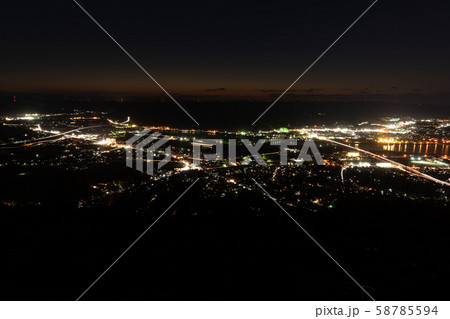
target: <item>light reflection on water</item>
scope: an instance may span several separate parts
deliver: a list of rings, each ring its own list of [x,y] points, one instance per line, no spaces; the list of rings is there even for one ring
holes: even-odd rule
[[[360,147],[369,151],[387,151],[406,154],[446,155],[449,155],[450,151],[450,144],[438,143],[429,143],[424,142],[420,143],[394,143],[390,144],[372,143],[360,143],[354,146]]]

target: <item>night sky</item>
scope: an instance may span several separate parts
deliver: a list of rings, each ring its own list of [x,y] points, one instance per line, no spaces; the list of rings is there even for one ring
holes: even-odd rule
[[[264,96],[283,91],[374,1],[369,0],[345,1],[175,1],[93,1],[79,0],[80,4],[171,93],[182,95]],[[448,33],[450,29],[450,6],[449,1],[379,0],[377,4],[326,54],[294,88],[291,93],[304,94],[448,94],[450,90],[450,45]],[[0,11],[1,48],[0,53],[0,91],[144,94],[162,94],[160,89],[70,0],[44,1],[5,1]]]

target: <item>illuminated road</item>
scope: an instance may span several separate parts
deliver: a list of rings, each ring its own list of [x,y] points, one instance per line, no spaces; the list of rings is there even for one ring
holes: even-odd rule
[[[128,123],[129,123],[130,119],[130,117],[128,116],[126,121],[122,122],[118,123],[120,122],[115,122],[109,119],[107,119],[108,122],[115,125],[124,125]]]
[[[93,128],[106,127],[114,125],[125,125],[130,122],[130,117],[128,117],[126,121],[122,122],[115,122],[109,119],[106,120],[110,123],[109,124],[97,125],[82,127],[81,127],[64,132],[55,134],[50,132],[41,130],[42,131],[46,133],[50,133],[50,135],[48,136],[43,137],[30,140],[26,141],[19,141],[8,143],[6,143],[0,144],[1,146],[5,145],[18,144],[22,144],[25,146],[32,146],[36,144],[39,144],[39,141],[43,141],[40,143],[55,141],[57,140],[56,137],[72,137],[66,135],[68,134],[84,130]],[[5,149],[9,147],[3,147],[0,149]],[[51,138],[54,138],[50,140],[47,140]]]
[[[450,186],[450,183],[445,181],[440,180],[416,170],[408,166],[389,159],[385,157],[368,151],[357,147],[351,146],[347,144],[335,141],[330,139],[325,138],[323,139],[319,139],[348,148],[367,154],[379,160],[391,163],[397,168],[405,172],[424,178],[429,180],[446,186]]]
[[[55,140],[54,138],[57,137],[73,137],[71,136],[67,136],[67,134],[77,132],[88,129],[102,127],[106,127],[111,126],[111,124],[107,124],[105,125],[96,125],[92,126],[82,127],[64,132],[62,133],[55,134],[40,138],[35,139],[25,142],[20,142],[22,143],[26,146],[31,146],[41,141],[41,143]],[[52,140],[47,140],[51,138],[53,138]]]
[[[59,140],[54,138],[59,137],[61,138],[66,137],[73,137],[71,136],[67,136],[67,134],[77,132],[83,130],[94,128],[111,126],[113,124],[108,124],[106,125],[96,125],[92,126],[82,127],[64,132],[55,134],[50,132],[45,132],[47,133],[51,133],[51,135],[26,141],[19,141],[0,144],[0,146],[6,146],[6,147],[1,147],[0,149],[6,149],[11,148],[11,146],[7,146],[5,145],[19,145],[16,147],[27,146],[32,146],[36,144]]]
[[[341,178],[343,184],[344,182],[344,170],[348,167],[343,166],[341,170]]]

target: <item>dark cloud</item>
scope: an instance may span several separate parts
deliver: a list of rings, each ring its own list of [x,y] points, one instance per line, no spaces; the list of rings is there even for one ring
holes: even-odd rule
[[[293,90],[294,92],[298,92],[313,93],[320,91],[322,91],[325,89],[317,88],[308,88],[310,89],[297,90]]]
[[[319,91],[323,91],[325,89],[319,88],[311,88],[307,89],[297,89],[289,90],[289,92],[308,93],[315,93]],[[259,90],[250,90],[253,91],[265,93],[280,93],[284,92],[283,90],[275,89],[263,89]]]
[[[282,91],[283,90],[275,89],[263,89],[259,90],[249,90],[255,92],[270,93],[275,93],[277,92],[281,93]]]
[[[206,89],[207,92],[213,92],[222,91],[226,91],[226,89],[224,88],[214,88],[210,89]]]

